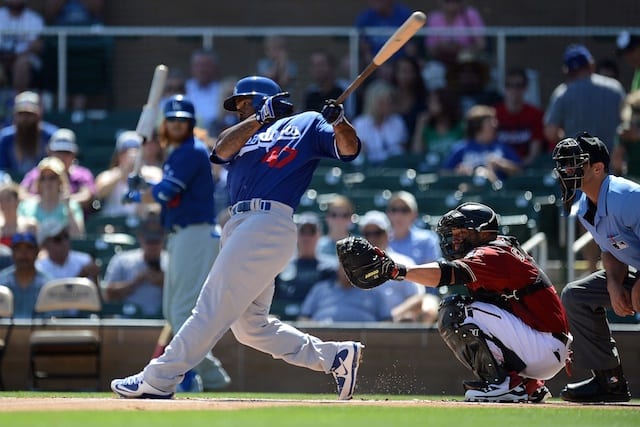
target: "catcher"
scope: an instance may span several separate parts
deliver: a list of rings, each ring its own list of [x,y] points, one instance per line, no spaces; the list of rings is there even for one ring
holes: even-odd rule
[[[348,237],[336,243],[339,259],[353,285],[365,289],[371,289],[390,279],[399,280],[407,279],[426,286],[465,285],[471,296],[456,295],[445,298],[440,305],[438,316],[438,328],[443,339],[459,360],[477,376],[476,380],[463,382],[466,401],[489,402],[541,402],[552,395],[543,383],[557,374],[568,360],[571,338],[565,313],[555,289],[549,279],[513,237],[498,235],[499,226],[496,213],[488,206],[477,203],[464,203],[442,216],[437,227],[445,260],[414,266],[406,266],[395,263],[385,252],[359,237]]]

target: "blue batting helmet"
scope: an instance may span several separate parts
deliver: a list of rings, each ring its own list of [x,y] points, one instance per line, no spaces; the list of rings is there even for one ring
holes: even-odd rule
[[[182,95],[176,95],[171,97],[165,102],[164,107],[164,118],[182,118],[189,119],[193,124],[195,121],[195,109],[193,103],[186,98]]]
[[[276,94],[282,92],[282,90],[276,82],[268,78],[260,76],[249,76],[239,80],[235,85],[233,95],[227,98],[224,102],[224,108],[229,111],[237,111],[235,102],[237,98],[245,96],[253,96],[253,103],[256,110],[261,104],[265,98]]]

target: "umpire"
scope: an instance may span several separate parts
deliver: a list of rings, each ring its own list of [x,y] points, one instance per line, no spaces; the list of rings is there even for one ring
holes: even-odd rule
[[[624,376],[618,351],[607,322],[606,309],[613,309],[618,316],[628,316],[640,312],[640,277],[637,271],[640,267],[640,214],[637,208],[640,204],[640,185],[626,179],[608,174],[610,157],[605,144],[598,138],[585,133],[574,138],[566,138],[557,143],[552,156],[556,164],[555,171],[561,185],[563,201],[567,207],[575,199],[577,190],[583,191],[578,201],[577,218],[591,235],[602,251],[603,270],[597,271],[585,278],[569,283],[563,290],[561,297],[566,309],[571,331],[575,338],[573,345],[575,366],[592,369],[593,376],[586,380],[568,385],[561,391],[561,399],[574,402],[625,402],[630,400],[630,393]]]

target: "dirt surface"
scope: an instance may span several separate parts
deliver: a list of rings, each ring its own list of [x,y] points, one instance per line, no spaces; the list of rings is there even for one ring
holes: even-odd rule
[[[152,411],[163,410],[171,411],[182,410],[234,410],[261,407],[296,406],[349,405],[403,407],[413,406],[438,407],[481,405],[487,404],[456,401],[414,400],[378,400],[356,399],[349,401],[323,400],[260,399],[201,398],[182,398],[170,400],[144,400],[109,398],[21,398],[5,397],[0,399],[0,412],[17,411],[44,411],[93,410],[148,410]],[[549,403],[535,405],[536,407],[547,408],[560,406],[578,408],[584,406],[558,401],[553,401]],[[600,405],[604,408],[640,407],[640,404],[630,403],[617,405]],[[530,407],[533,404],[498,404],[492,403],[488,405],[499,405]]]

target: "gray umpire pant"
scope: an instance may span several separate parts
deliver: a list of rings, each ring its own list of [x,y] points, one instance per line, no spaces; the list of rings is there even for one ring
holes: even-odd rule
[[[561,298],[567,313],[570,329],[574,339],[572,344],[574,364],[578,367],[586,369],[601,370],[612,369],[620,365],[620,361],[616,343],[611,334],[605,310],[612,308],[606,282],[606,274],[604,270],[600,270],[582,279],[569,283],[562,291]],[[624,286],[630,291],[639,273],[629,273],[624,281]]]

